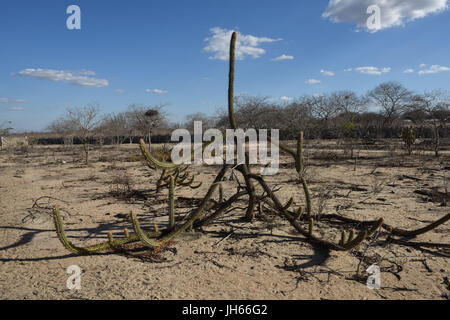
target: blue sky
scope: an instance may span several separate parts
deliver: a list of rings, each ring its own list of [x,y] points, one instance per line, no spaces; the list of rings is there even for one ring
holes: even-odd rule
[[[196,112],[214,113],[216,109],[226,105],[227,75],[228,62],[223,57],[229,31],[239,31],[238,46],[241,60],[237,62],[236,92],[270,97],[282,101],[308,94],[319,94],[337,90],[350,89],[362,94],[385,81],[399,81],[412,90],[449,89],[450,77],[450,11],[446,9],[448,0],[392,0],[387,4],[380,0],[303,1],[295,0],[223,0],[160,0],[107,1],[93,0],[45,0],[39,1],[3,0],[0,5],[0,123],[11,121],[16,130],[42,130],[53,120],[62,115],[67,107],[82,106],[96,101],[104,113],[124,111],[131,103],[147,104],[169,103],[166,110],[174,121],[181,121],[185,115]],[[367,30],[366,21],[370,15],[365,11],[370,4],[380,4],[381,24],[378,31]],[[81,30],[68,30],[66,8],[73,4],[81,7]]]

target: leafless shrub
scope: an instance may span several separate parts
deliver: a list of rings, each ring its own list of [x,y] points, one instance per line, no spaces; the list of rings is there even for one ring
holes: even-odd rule
[[[116,197],[121,199],[125,199],[129,197],[133,192],[133,182],[131,178],[126,172],[121,172],[123,173],[116,174],[112,179],[110,183],[110,191],[112,195]]]

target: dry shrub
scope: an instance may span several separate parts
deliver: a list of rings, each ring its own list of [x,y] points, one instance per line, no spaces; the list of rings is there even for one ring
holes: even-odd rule
[[[133,192],[133,182],[131,178],[126,172],[121,172],[123,173],[116,174],[112,179],[110,183],[110,191],[112,195],[121,199],[124,199],[129,197]]]
[[[113,162],[113,158],[110,156],[106,155],[102,155],[98,158],[98,162]]]
[[[152,154],[154,157],[160,161],[169,162],[171,162],[171,156],[169,152],[167,151],[162,150],[160,151],[156,151],[153,153]]]
[[[128,160],[130,162],[140,162],[144,160],[144,157],[141,155],[133,155],[129,157]]]

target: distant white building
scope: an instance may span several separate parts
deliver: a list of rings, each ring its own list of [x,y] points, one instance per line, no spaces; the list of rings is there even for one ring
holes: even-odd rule
[[[10,147],[14,147],[27,146],[29,145],[28,138],[28,137],[24,136],[26,137],[7,137],[9,138],[4,137],[0,137],[0,150],[2,150]]]

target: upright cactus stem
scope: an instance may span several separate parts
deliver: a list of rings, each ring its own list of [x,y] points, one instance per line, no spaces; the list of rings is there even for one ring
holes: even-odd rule
[[[311,219],[312,217],[312,205],[310,192],[307,184],[306,180],[303,175],[304,168],[303,163],[303,156],[304,138],[304,134],[302,130],[299,134],[297,142],[297,152],[295,157],[296,163],[296,169],[301,181],[305,196],[306,202],[306,211],[308,215],[308,218]]]
[[[294,220],[300,220],[304,212],[304,211],[303,207],[299,207],[299,208],[295,216],[294,215]]]
[[[299,175],[300,174],[301,176],[303,169],[303,148],[304,134],[302,130],[299,134],[299,136],[297,141],[297,145],[296,164],[296,169]]]
[[[237,33],[233,32],[230,44],[229,68],[229,76],[228,99],[228,111],[230,124],[233,130],[237,130],[237,124],[234,112],[234,81],[235,75],[234,77],[235,67],[235,52]]]
[[[309,220],[309,227],[308,231],[310,236],[313,236],[314,226],[314,221],[311,217]]]
[[[347,240],[346,232],[344,231],[343,230],[341,234],[341,238],[339,244],[339,245],[344,246],[346,244]]]
[[[170,229],[174,228],[175,224],[175,215],[174,210],[175,212],[174,205],[174,197],[175,181],[173,176],[170,177],[169,192],[169,223]]]
[[[114,245],[114,240],[112,232],[109,231],[107,234],[108,236],[108,241],[110,246],[113,247]]]
[[[224,199],[224,195],[223,188],[222,184],[219,184],[219,203],[223,203]]]

